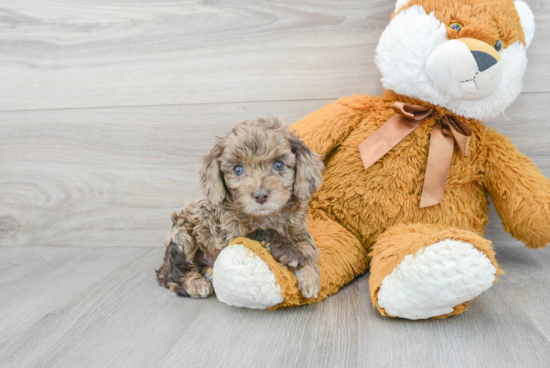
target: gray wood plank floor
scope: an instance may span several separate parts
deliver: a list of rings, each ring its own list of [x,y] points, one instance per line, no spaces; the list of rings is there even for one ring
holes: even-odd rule
[[[55,248],[1,247],[0,253],[0,367],[340,367],[358,366],[407,367],[548,367],[550,360],[550,330],[548,296],[550,292],[550,250],[531,251],[513,246],[498,247],[498,261],[507,272],[495,286],[471,304],[470,312],[446,320],[408,321],[381,317],[371,305],[368,294],[368,275],[360,277],[333,297],[314,305],[275,311],[263,311],[232,308],[217,301],[214,297],[204,300],[181,298],[156,284],[153,268],[158,265],[162,252],[161,247],[109,247]]]
[[[374,49],[394,7],[394,1],[376,0],[247,1],[149,0],[22,0],[0,2],[0,367],[356,367],[550,367],[550,249],[528,250],[504,232],[493,208],[486,236],[494,241],[498,260],[506,272],[495,286],[471,304],[470,312],[446,320],[408,321],[381,317],[370,304],[367,273],[330,298],[314,305],[271,312],[231,308],[212,298],[201,300],[181,299],[156,284],[153,270],[160,265],[163,249],[160,245],[169,225],[169,214],[187,201],[199,199],[197,164],[216,139],[241,120],[272,114],[290,124],[336,98],[353,93],[381,93],[380,76],[373,63]],[[489,123],[508,136],[550,177],[550,126],[545,108],[550,100],[550,47],[550,0],[526,0],[536,15],[537,32],[528,54],[530,61],[524,80],[524,92],[502,117]]]

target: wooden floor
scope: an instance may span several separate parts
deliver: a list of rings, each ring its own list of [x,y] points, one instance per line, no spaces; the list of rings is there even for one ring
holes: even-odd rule
[[[528,251],[515,247],[498,246],[498,260],[507,273],[497,284],[472,304],[470,312],[445,320],[411,321],[384,318],[371,306],[368,290],[368,275],[361,277],[334,296],[314,305],[271,312],[230,308],[213,298],[198,300],[180,298],[156,284],[153,270],[158,264],[163,250],[158,247],[5,247],[0,249],[0,367],[345,367],[352,366],[399,367],[548,367],[550,362],[550,255],[548,251]]]
[[[493,210],[487,236],[494,241],[499,263],[507,273],[464,314],[444,320],[408,321],[381,317],[370,304],[367,273],[329,299],[313,305],[270,312],[230,308],[213,298],[202,300],[182,299],[156,285],[153,269],[161,264],[163,236],[169,227],[169,214],[187,201],[200,198],[196,168],[200,157],[234,124],[253,117],[277,115],[290,124],[336,98],[353,93],[381,93],[380,76],[373,63],[374,48],[393,10],[393,0],[262,1],[122,0],[22,0],[0,2],[0,367],[356,367],[550,367],[550,249],[528,250],[505,233]],[[545,107],[550,103],[550,0],[527,0],[536,15],[537,31],[528,55],[530,62],[524,80],[524,92],[503,116],[490,124],[507,135],[550,177],[550,125]]]

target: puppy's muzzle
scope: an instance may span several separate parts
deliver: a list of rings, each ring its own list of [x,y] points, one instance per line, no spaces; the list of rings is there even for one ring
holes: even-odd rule
[[[257,190],[259,191],[254,191],[252,194],[252,196],[256,202],[260,204],[264,204],[268,200],[269,196],[269,192],[266,190]]]

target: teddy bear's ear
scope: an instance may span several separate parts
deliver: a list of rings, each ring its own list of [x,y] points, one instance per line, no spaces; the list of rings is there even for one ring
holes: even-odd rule
[[[525,35],[525,39],[527,47],[529,47],[534,36],[535,28],[534,14],[529,7],[524,1],[519,1],[515,1],[515,6],[520,18],[522,27]]]
[[[395,12],[398,12],[400,9],[408,4],[410,0],[397,0],[395,8]]]

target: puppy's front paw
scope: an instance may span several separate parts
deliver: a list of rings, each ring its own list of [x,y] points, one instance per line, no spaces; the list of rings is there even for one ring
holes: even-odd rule
[[[189,296],[193,298],[206,298],[213,294],[213,289],[211,285],[201,274],[195,272],[187,276],[183,283],[183,287]]]
[[[305,260],[301,251],[286,237],[282,235],[275,230],[269,229],[258,229],[247,235],[250,239],[258,241],[263,246],[269,250],[275,260],[285,266],[291,268],[295,268],[304,263]]]
[[[317,298],[319,294],[320,290],[320,273],[318,265],[306,265],[294,273],[297,280],[299,289],[302,294],[305,298]]]
[[[294,247],[292,243],[289,242],[287,243],[271,244],[269,249],[274,259],[281,264],[290,268],[295,268],[299,266],[303,261],[303,256],[300,250]]]

